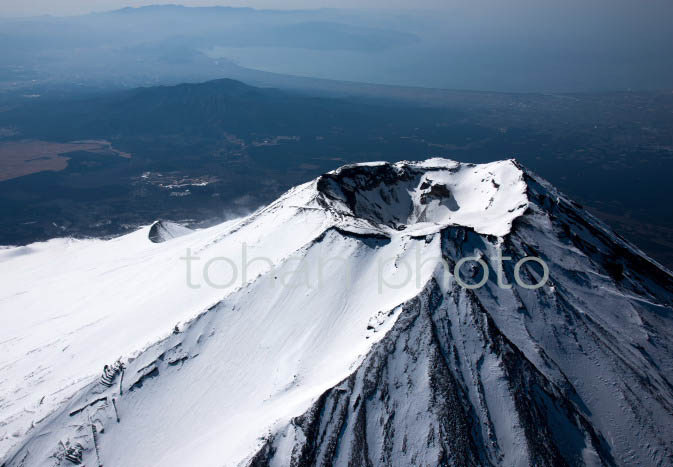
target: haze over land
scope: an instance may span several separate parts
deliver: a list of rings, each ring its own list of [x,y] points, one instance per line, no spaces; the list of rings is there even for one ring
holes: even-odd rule
[[[226,76],[233,63],[248,68],[303,76],[376,83],[458,89],[533,92],[596,91],[670,89],[673,82],[673,64],[670,56],[672,3],[661,0],[609,2],[602,0],[586,4],[579,2],[518,2],[452,3],[442,8],[435,2],[420,2],[418,10],[397,10],[375,1],[357,4],[371,9],[267,10],[157,6],[62,18],[40,16],[0,22],[0,44],[5,52],[0,59],[4,84],[27,81],[126,86],[198,81]],[[87,3],[30,4],[3,2],[1,14],[84,13],[93,8]],[[125,5],[121,2],[96,3],[96,10]],[[323,6],[299,2],[284,4],[284,8]],[[324,6],[345,7],[356,5],[329,3]],[[252,7],[270,6],[251,2]]]

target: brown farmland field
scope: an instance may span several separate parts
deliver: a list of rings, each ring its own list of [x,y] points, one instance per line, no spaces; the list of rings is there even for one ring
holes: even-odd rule
[[[126,158],[131,158],[130,154],[114,149],[109,141],[101,140],[91,140],[63,143],[34,140],[0,142],[0,181],[7,180],[43,171],[61,171],[67,167],[69,158],[65,154],[77,151],[85,151],[104,154],[108,154]]]

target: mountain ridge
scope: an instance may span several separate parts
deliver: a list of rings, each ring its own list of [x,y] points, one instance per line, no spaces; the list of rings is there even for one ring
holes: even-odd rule
[[[269,254],[270,264],[256,267],[240,287],[191,289],[186,301],[177,293],[154,304],[166,307],[174,321],[160,317],[172,332],[124,360],[126,374],[109,388],[91,378],[67,400],[51,405],[56,411],[37,424],[5,460],[5,465],[46,465],[49,455],[64,459],[69,450],[110,465],[223,465],[532,465],[629,465],[636,461],[663,466],[673,458],[673,442],[665,429],[673,419],[673,336],[671,332],[673,276],[515,161],[477,165],[432,158],[427,162],[376,163],[347,166],[292,189],[269,206],[240,221],[152,244],[145,229],[132,235],[139,255],[150,263],[132,268],[124,257],[117,262],[127,274],[166,264],[187,246],[200,258],[230,257],[244,241],[258,255]],[[330,253],[347,261],[352,277],[334,277],[316,287],[280,287],[289,264],[314,265]],[[462,258],[482,258],[490,277],[479,289],[464,288],[448,274]],[[137,278],[135,288],[151,298],[156,290],[178,287],[167,272]],[[534,290],[520,285],[541,283],[540,269],[525,262],[517,274],[514,264],[532,256],[543,259],[549,268],[549,282]],[[17,266],[38,256],[43,245],[32,245],[33,251],[0,251]],[[404,263],[413,264],[419,253],[422,266],[413,281],[405,277]],[[107,335],[114,345],[106,358],[111,365],[119,345],[129,347],[128,339]],[[499,262],[510,289],[497,281],[497,251],[513,260]],[[479,281],[478,267],[460,269],[469,283]],[[190,319],[181,306],[194,308],[196,296],[204,306]],[[104,355],[100,354],[76,371],[91,371]],[[105,263],[96,275],[109,281],[112,268]],[[117,307],[99,315],[108,319],[126,306],[118,300]],[[499,212],[484,225],[479,223],[492,207]],[[87,339],[88,328],[81,328],[79,339]],[[385,293],[376,290],[383,276]]]

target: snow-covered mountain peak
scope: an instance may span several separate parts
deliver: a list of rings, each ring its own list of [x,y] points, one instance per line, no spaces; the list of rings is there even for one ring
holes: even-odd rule
[[[374,163],[346,166],[294,188],[250,216],[192,232],[164,221],[112,240],[56,240],[0,251],[0,370],[0,467],[44,467],[63,465],[263,467],[293,465],[374,466],[440,465],[549,466],[578,465],[672,465],[673,449],[673,276],[553,187],[511,160],[479,165],[434,159],[422,162]],[[466,287],[455,278],[459,272],[471,284],[486,275],[480,286]],[[549,268],[546,282],[539,266],[531,257],[541,260]]]
[[[347,217],[351,216],[365,221],[385,231],[395,230],[424,234],[436,232],[449,225],[469,227],[482,234],[502,236],[508,233],[514,220],[524,212],[528,205],[523,172],[514,160],[508,160],[485,164],[465,164],[445,159],[436,158],[420,162],[370,163],[348,165],[323,175],[316,182],[320,204]]]

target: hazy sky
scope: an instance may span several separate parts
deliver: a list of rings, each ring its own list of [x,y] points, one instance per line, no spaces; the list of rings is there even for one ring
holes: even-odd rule
[[[134,7],[156,4],[180,4],[190,6],[241,6],[262,9],[310,9],[325,8],[422,9],[500,17],[504,21],[508,20],[516,23],[518,17],[544,15],[551,19],[558,13],[568,16],[599,15],[605,17],[620,18],[627,21],[634,15],[639,16],[646,12],[651,16],[664,16],[669,22],[673,11],[673,1],[668,0],[499,0],[311,0],[0,0],[0,17],[44,15],[45,14],[61,16],[86,13],[94,11],[108,11],[129,6]]]
[[[284,9],[347,8],[394,8],[398,9],[411,8],[439,9],[447,6],[447,0],[416,0],[412,2],[405,0],[233,0],[229,1],[225,0],[111,0],[0,0],[0,16],[21,16],[47,14],[56,15],[67,15],[97,11],[111,10],[129,6],[136,6],[174,3],[193,6],[210,6],[214,5],[233,6],[244,6],[257,8]]]

